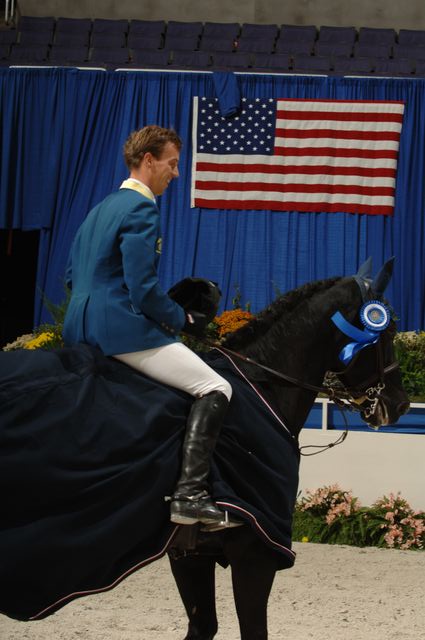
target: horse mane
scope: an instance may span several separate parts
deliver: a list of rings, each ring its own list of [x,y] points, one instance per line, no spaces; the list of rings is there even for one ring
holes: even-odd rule
[[[307,283],[278,297],[246,324],[226,337],[222,343],[224,347],[235,350],[242,350],[249,348],[250,354],[260,357],[264,349],[264,339],[267,334],[267,352],[274,348],[273,340],[274,334],[279,334],[279,338],[304,333],[310,329],[317,320],[318,313],[316,300],[318,295],[325,293],[335,285],[344,279],[340,277],[326,279]]]

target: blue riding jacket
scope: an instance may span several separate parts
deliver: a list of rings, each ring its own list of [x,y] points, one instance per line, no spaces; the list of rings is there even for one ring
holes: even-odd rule
[[[63,334],[65,344],[70,345],[82,342],[98,347],[107,355],[111,355],[144,350],[175,342],[185,322],[185,311],[162,290],[157,272],[159,258],[160,218],[158,209],[148,189],[139,183],[126,179],[122,188],[92,209],[80,227],[73,242],[66,272],[66,283],[72,290],[70,302],[65,316]]]

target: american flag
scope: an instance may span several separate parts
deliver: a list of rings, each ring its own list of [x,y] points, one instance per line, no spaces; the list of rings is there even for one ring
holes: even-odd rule
[[[398,151],[404,108],[403,101],[320,100],[275,99],[271,98],[242,99],[242,108],[236,117],[225,118],[220,115],[218,100],[214,98],[194,97],[193,131],[192,206],[219,209],[259,209],[307,212],[341,212],[363,214],[393,214]]]

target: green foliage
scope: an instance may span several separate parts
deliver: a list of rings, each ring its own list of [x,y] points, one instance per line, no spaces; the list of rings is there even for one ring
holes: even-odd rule
[[[64,285],[65,296],[61,303],[55,304],[48,300],[44,293],[42,296],[43,303],[47,310],[50,314],[53,320],[53,325],[61,328],[62,329],[66,311],[70,300],[71,294],[71,290]],[[51,327],[52,325],[49,324],[45,326]]]
[[[399,363],[404,388],[412,401],[425,401],[425,332],[402,332],[397,335],[394,342],[396,358]]]

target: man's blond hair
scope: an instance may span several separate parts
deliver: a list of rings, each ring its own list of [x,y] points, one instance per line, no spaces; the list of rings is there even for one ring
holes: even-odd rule
[[[139,167],[145,154],[149,151],[155,158],[159,159],[166,144],[170,141],[180,151],[183,142],[174,130],[160,127],[156,125],[149,125],[130,134],[125,143],[123,149],[124,159],[129,170],[131,170]]]

